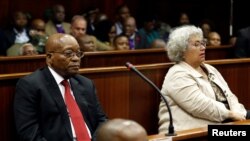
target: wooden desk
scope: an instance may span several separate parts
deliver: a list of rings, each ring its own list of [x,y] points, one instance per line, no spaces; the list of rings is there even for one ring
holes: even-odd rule
[[[129,61],[135,65],[145,64],[162,63],[170,62],[167,56],[166,51],[162,48],[155,48],[153,49],[142,49],[138,50],[120,51],[114,51],[92,52],[86,52],[81,64],[81,68],[87,68],[104,67],[117,66],[121,66],[125,65],[125,63]],[[11,73],[27,72],[31,72],[41,67],[45,66],[45,55],[38,55],[36,56],[29,56],[7,57],[0,57],[0,74]],[[230,58],[230,53],[233,49],[232,46],[224,45],[216,48],[212,47],[207,47],[206,56],[206,60],[217,59],[223,59]]]
[[[203,141],[207,140],[208,132],[207,126],[202,128],[195,128],[187,130],[179,131],[175,133],[178,135],[170,137],[163,134],[149,135],[148,137],[149,141],[158,141],[169,138],[172,138],[173,141]],[[239,121],[228,123],[225,124],[229,125],[250,125],[250,120],[245,120],[243,121]]]

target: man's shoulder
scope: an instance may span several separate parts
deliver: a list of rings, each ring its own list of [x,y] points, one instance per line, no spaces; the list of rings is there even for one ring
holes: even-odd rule
[[[45,27],[46,27],[54,25],[52,21],[50,20],[45,23]]]
[[[44,77],[44,75],[43,74],[46,68],[44,67],[42,68],[40,68],[29,74],[23,77],[23,79],[36,79],[40,77]],[[39,81],[38,79],[37,81]]]
[[[40,69],[39,69],[23,77],[18,80],[17,85],[27,85],[27,87],[31,87],[29,86],[33,87],[40,86],[38,85],[44,84],[44,79],[46,79],[46,78],[42,71],[43,71],[43,68],[42,68]]]

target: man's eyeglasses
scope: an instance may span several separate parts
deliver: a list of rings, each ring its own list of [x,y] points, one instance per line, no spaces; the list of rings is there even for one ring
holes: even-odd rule
[[[60,52],[53,52],[55,51],[49,53],[57,53],[62,54],[66,57],[69,58],[73,58],[71,57],[78,56],[76,57],[80,58],[84,57],[84,52],[80,51],[78,52],[74,52],[70,50],[66,50],[68,51]]]
[[[196,42],[192,44],[190,44],[197,48],[202,46],[205,47],[206,47],[206,43],[207,45],[206,41],[198,41]]]

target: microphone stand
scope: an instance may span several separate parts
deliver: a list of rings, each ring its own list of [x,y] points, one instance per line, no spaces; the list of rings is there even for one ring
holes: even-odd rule
[[[170,107],[166,99],[162,94],[158,87],[151,81],[146,77],[139,71],[129,62],[128,61],[125,65],[129,70],[131,69],[135,72],[150,85],[158,92],[165,103],[169,112],[170,124],[169,122],[168,134],[167,132],[166,136],[175,136],[176,134],[174,130],[172,115]]]

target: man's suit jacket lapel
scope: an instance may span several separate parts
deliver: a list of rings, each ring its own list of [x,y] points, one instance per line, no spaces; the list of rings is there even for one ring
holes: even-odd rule
[[[49,92],[49,94],[55,101],[56,105],[57,105],[59,110],[60,110],[63,120],[65,124],[64,124],[66,129],[71,137],[73,138],[72,132],[71,129],[70,131],[71,127],[68,114],[65,103],[63,99],[62,95],[58,86],[53,76],[49,70],[48,67],[46,67],[43,72],[44,72],[45,77],[47,80],[46,86]]]

